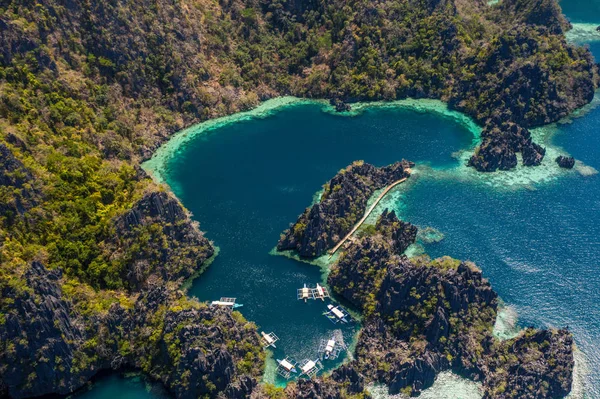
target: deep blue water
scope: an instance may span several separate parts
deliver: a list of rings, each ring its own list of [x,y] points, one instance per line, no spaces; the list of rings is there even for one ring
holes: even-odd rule
[[[563,0],[559,2],[565,15],[573,22],[590,23],[598,23],[600,26],[600,2],[597,0]]]
[[[418,225],[435,227],[445,234],[445,239],[439,243],[426,246],[426,251],[432,256],[447,255],[476,262],[504,301],[516,309],[521,326],[570,326],[578,346],[586,357],[589,374],[586,379],[586,394],[591,398],[600,398],[600,175],[584,177],[574,174],[536,187],[536,190],[500,191],[470,184],[454,184],[450,181],[424,180],[405,194],[406,205],[405,218]],[[600,109],[595,109],[584,117],[562,127],[554,142],[588,165],[600,170],[600,138],[597,133],[600,125]]]
[[[335,327],[321,315],[324,305],[320,303],[301,304],[295,300],[295,290],[302,282],[318,282],[322,277],[319,268],[269,254],[280,233],[311,201],[313,194],[339,169],[358,158],[380,165],[387,164],[403,157],[440,168],[453,166],[452,152],[469,145],[472,137],[464,128],[437,116],[405,111],[369,111],[359,117],[345,118],[322,113],[316,105],[284,111],[268,118],[231,125],[195,140],[170,166],[169,183],[222,252],[209,270],[196,281],[189,293],[204,301],[223,295],[237,296],[245,316],[267,331],[274,331],[282,338],[274,357],[290,354],[298,359],[313,356],[319,340],[328,336]],[[600,220],[600,177],[572,175],[537,187],[535,191],[523,190],[509,192],[457,181],[422,178],[404,196],[404,218],[418,225],[436,227],[446,235],[444,241],[425,247],[432,256],[449,255],[477,262],[502,298],[518,311],[520,324],[540,327],[569,325],[587,361],[586,398],[600,398]],[[578,159],[600,170],[600,110],[596,109],[570,125],[562,126],[554,141]],[[96,399],[114,397],[129,399],[161,399],[167,397],[163,389],[142,379],[112,375],[98,380],[90,390],[74,395],[79,399]],[[563,0],[560,5],[573,22],[600,23],[600,0]],[[589,45],[596,58],[600,53],[600,41]],[[347,338],[355,331],[352,326],[344,330]]]
[[[223,296],[232,296],[245,305],[241,310],[248,319],[257,323],[261,329],[279,336],[275,358],[291,356],[298,361],[315,358],[320,340],[330,337],[336,328],[323,314],[326,305],[320,301],[305,303],[296,300],[296,290],[306,283],[314,284],[322,280],[320,268],[284,257],[270,254],[283,230],[311,203],[313,195],[341,168],[359,158],[382,166],[403,158],[419,161],[430,161],[435,167],[455,163],[451,153],[471,144],[472,136],[466,129],[434,115],[403,110],[369,110],[359,117],[342,117],[324,113],[319,105],[304,105],[291,108],[266,118],[236,123],[218,129],[190,143],[168,166],[168,179],[176,194],[201,223],[201,227],[220,249],[219,255],[209,269],[192,285],[189,294],[203,300],[213,300]],[[355,326],[343,327],[348,343],[356,331]]]

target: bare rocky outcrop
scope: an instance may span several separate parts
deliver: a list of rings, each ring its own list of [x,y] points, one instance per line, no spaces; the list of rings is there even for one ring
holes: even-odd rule
[[[285,392],[287,398],[317,399],[335,399],[352,397],[357,394],[366,399],[371,397],[369,393],[365,390],[363,377],[355,368],[352,364],[345,364],[333,371],[331,375],[309,380],[301,379],[294,383],[289,384]]]
[[[28,285],[24,291],[2,292],[3,296],[15,298],[15,313],[7,313],[5,322],[0,325],[0,380],[9,396],[16,399],[55,393],[67,394],[81,387],[102,369],[138,368],[145,371],[154,378],[163,382],[176,398],[189,399],[204,396],[214,397],[220,392],[229,392],[231,398],[243,398],[257,385],[256,377],[261,371],[264,359],[255,326],[234,315],[229,310],[213,308],[187,299],[183,293],[170,290],[163,285],[153,285],[142,292],[132,308],[114,303],[106,313],[88,318],[78,312],[61,291],[62,273],[58,270],[48,270],[40,262],[34,262],[26,273]]]
[[[401,179],[409,176],[409,168],[415,165],[411,162],[405,160],[379,168],[359,160],[341,171],[325,185],[324,191],[319,202],[306,210],[290,228],[284,232],[277,246],[278,251],[289,250],[294,250],[302,257],[318,257],[337,244],[353,227],[360,219],[366,210],[368,200],[375,191],[383,188]]]
[[[348,365],[363,376],[366,381],[377,381],[387,385],[391,394],[402,393],[415,395],[431,385],[440,371],[450,370],[483,383],[486,398],[561,398],[570,390],[573,372],[573,336],[566,330],[543,330],[529,329],[513,340],[499,341],[493,337],[492,332],[497,313],[497,295],[474,264],[447,258],[431,260],[427,256],[409,259],[394,250],[394,237],[385,226],[399,224],[387,211],[377,223],[375,232],[355,240],[345,249],[329,275],[328,282],[335,292],[362,309],[364,316],[364,327],[359,336],[354,361]]]
[[[545,149],[532,141],[530,132],[526,129],[512,122],[504,122],[500,119],[498,120],[490,120],[481,133],[482,143],[470,159],[468,164],[483,172],[492,172],[498,170],[508,170],[517,166],[517,158],[516,153],[521,151],[524,166],[536,166],[541,163],[545,154]]]
[[[561,168],[571,169],[573,168],[575,164],[575,160],[573,157],[569,157],[561,155],[556,158],[555,161]]]
[[[58,270],[48,270],[40,262],[33,262],[25,273],[26,288],[5,289],[2,293],[2,298],[13,298],[14,302],[13,311],[6,314],[4,323],[0,323],[0,379],[11,397],[17,399],[53,393],[67,394],[80,387],[97,371],[93,364],[86,368],[78,367],[87,355],[84,350],[85,332],[80,318],[74,310],[71,301],[65,298],[61,289],[62,273]]]

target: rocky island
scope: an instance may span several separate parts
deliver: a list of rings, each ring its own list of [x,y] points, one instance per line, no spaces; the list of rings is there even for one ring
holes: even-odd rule
[[[436,98],[474,118],[484,128],[484,137],[470,164],[482,172],[515,167],[515,152],[521,152],[527,165],[539,165],[545,150],[531,140],[527,128],[556,121],[590,101],[598,84],[598,69],[589,50],[567,43],[564,34],[570,27],[555,0],[505,0],[491,7],[486,0],[326,1],[207,2],[200,0],[107,1],[75,2],[61,0],[5,1],[0,5],[0,367],[0,396],[19,398],[74,392],[103,370],[133,367],[162,382],[177,397],[246,397],[257,385],[264,358],[254,326],[236,312],[226,313],[189,299],[180,290],[182,282],[204,269],[215,250],[177,199],[153,182],[138,166],[175,132],[194,123],[256,107],[260,101],[283,95],[330,99],[340,112],[353,102],[413,98]],[[538,396],[553,397],[570,386],[570,336],[567,331],[531,332],[509,346],[490,341],[479,349],[466,345],[467,336],[486,339],[495,308],[492,292],[473,267],[459,262],[409,261],[397,255],[414,233],[406,224],[393,238],[382,232],[363,237],[342,259],[366,245],[380,246],[394,267],[364,268],[378,276],[377,283],[398,291],[399,299],[413,283],[398,274],[407,271],[415,281],[432,278],[455,291],[454,308],[438,303],[426,309],[411,347],[412,332],[403,330],[395,321],[417,317],[410,308],[398,308],[395,297],[385,298],[379,287],[365,282],[364,292],[339,288],[340,294],[359,299],[367,294],[369,322],[365,331],[372,331],[377,351],[323,379],[293,383],[286,392],[295,397],[336,397],[362,390],[363,379],[387,382],[393,390],[421,391],[440,369],[453,369],[481,379],[492,397],[503,397],[519,387],[531,385]],[[356,164],[349,175],[338,177],[344,191],[329,185],[321,204],[307,211],[279,243],[280,249],[294,249],[307,258],[323,254],[360,216],[371,193],[404,174],[406,165],[402,162],[383,169]],[[362,270],[336,271],[331,278],[362,283]],[[428,336],[429,324],[444,326],[448,321],[449,335]],[[393,365],[384,362],[366,373],[365,365],[392,352]],[[468,316],[470,305],[484,307],[485,315]],[[437,299],[443,291],[431,286],[424,296]],[[427,377],[413,371],[416,365],[429,365]],[[528,365],[524,373],[513,373],[519,360]],[[398,223],[390,216],[378,226]],[[476,359],[467,359],[472,350],[480,350]],[[452,327],[455,319],[465,327]]]
[[[297,222],[284,232],[277,246],[278,251],[293,250],[303,257],[316,257],[320,256],[342,239],[360,219],[366,211],[368,198],[376,191],[383,188],[401,179],[409,177],[410,167],[415,165],[411,162],[404,161],[380,168],[375,167],[362,161],[357,161],[342,170],[325,185],[319,201],[300,215]]]

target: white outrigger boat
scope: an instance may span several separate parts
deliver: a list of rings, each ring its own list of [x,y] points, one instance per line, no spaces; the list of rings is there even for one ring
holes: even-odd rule
[[[317,283],[315,287],[310,287],[305,284],[304,283],[304,287],[297,290],[297,296],[298,300],[304,300],[306,303],[308,299],[320,299],[324,301],[325,299],[330,297],[330,295],[327,288],[322,286]]]
[[[348,312],[340,306],[334,306],[331,304],[327,304],[328,311],[323,314],[335,324],[340,323],[348,323],[352,320]]]
[[[315,299],[321,299],[322,301],[330,296],[328,291],[327,288],[324,287],[317,283],[316,287],[314,291],[314,295]]]
[[[297,296],[298,300],[304,300],[305,303],[309,299],[314,299],[314,296],[311,288],[307,287],[307,284],[304,284],[304,287],[297,290]]]
[[[224,307],[234,309],[244,306],[241,304],[236,303],[236,298],[221,297],[220,300],[211,302],[211,307]]]
[[[346,349],[343,338],[343,334],[341,330],[335,330],[331,339],[325,339],[321,340],[318,351],[324,360],[328,360],[329,359],[333,360],[338,357],[342,350]]]
[[[278,364],[277,370],[276,370],[279,375],[287,379],[291,377],[292,373],[297,373],[297,369],[296,367],[297,363],[292,359],[288,357],[286,357],[286,358],[282,360],[278,359],[276,360]]]
[[[261,331],[261,341],[263,345],[263,349],[265,349],[271,346],[276,349],[275,343],[280,339],[272,332],[268,334],[263,331],[262,333]]]
[[[312,360],[306,359],[300,364],[301,374],[301,375],[305,375],[309,377],[310,378],[314,377],[319,371],[323,369],[323,366],[319,360]]]

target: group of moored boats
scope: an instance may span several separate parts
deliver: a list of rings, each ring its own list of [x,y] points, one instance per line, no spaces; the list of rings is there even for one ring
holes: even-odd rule
[[[277,373],[284,378],[288,379],[296,375],[312,378],[323,368],[322,360],[335,360],[346,347],[343,338],[343,334],[341,330],[334,330],[332,338],[321,340],[318,350],[319,358],[314,360],[306,359],[299,363],[290,357],[282,359],[277,359],[278,366]],[[315,287],[311,287],[304,283],[304,287],[297,290],[297,299],[306,301],[309,299],[320,299],[323,301],[330,296],[328,289],[318,283]],[[327,310],[322,314],[335,324],[341,323],[346,324],[352,321],[350,314],[342,307],[338,305],[327,304]],[[236,303],[236,298],[223,297],[219,300],[210,302],[212,307],[223,307],[235,309],[244,305]],[[268,333],[261,331],[261,342],[264,349],[271,347],[276,348],[275,343],[280,339],[272,332]]]

